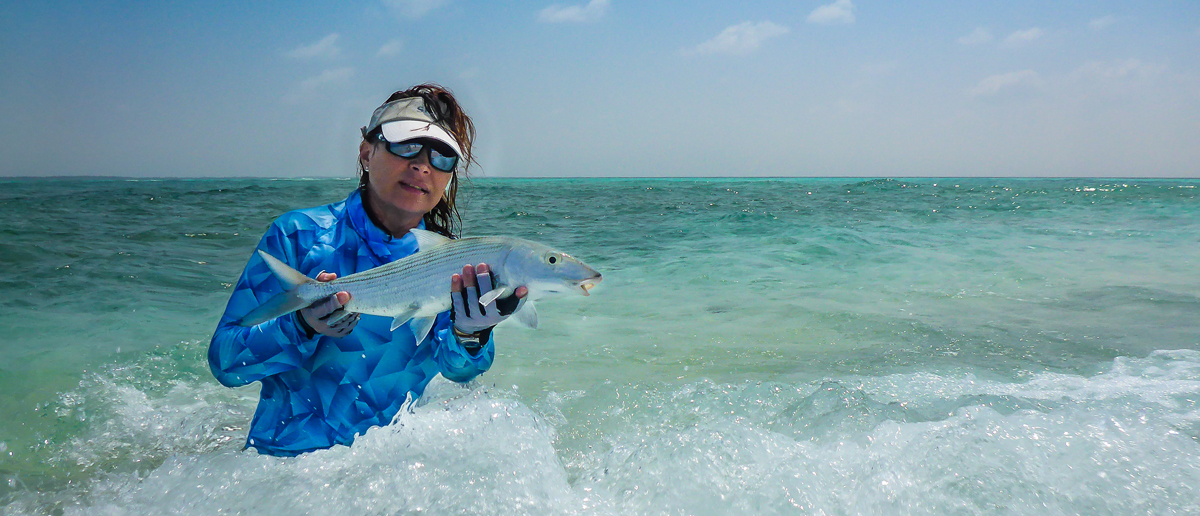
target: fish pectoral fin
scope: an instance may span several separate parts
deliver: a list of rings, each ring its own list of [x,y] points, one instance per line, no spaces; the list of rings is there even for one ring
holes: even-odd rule
[[[393,317],[393,320],[389,331],[394,331],[412,318],[416,313],[419,307],[411,306]]]
[[[447,237],[435,232],[414,228],[409,231],[416,237],[418,245],[418,252],[427,250],[437,246],[452,241]]]
[[[479,304],[482,306],[486,306],[499,298],[504,297],[512,293],[514,290],[507,286],[500,286],[481,295],[479,299]]]
[[[428,317],[413,318],[411,321],[410,328],[416,340],[418,347],[430,332],[436,320],[436,316],[432,316]]]
[[[532,329],[537,329],[538,325],[538,318],[535,306],[533,301],[523,299],[521,303],[513,314],[512,318],[522,325]]]
[[[404,318],[398,316],[394,317],[389,331],[394,331],[408,321],[412,317]]]

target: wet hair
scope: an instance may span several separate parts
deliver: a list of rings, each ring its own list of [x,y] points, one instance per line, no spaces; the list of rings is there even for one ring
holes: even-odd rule
[[[475,137],[475,129],[472,121],[465,113],[451,92],[438,84],[424,83],[405,90],[397,91],[390,95],[384,104],[401,99],[419,97],[423,99],[434,120],[445,128],[453,136],[462,152],[459,160],[460,166],[452,175],[448,187],[436,206],[423,216],[426,229],[453,238],[457,238],[461,229],[461,217],[458,211],[456,201],[460,175],[465,176],[468,168],[474,161],[472,154],[472,144]],[[369,182],[369,174],[360,159],[358,163],[359,181],[359,189],[364,194],[363,199],[367,201],[366,192]],[[380,128],[362,136],[371,145],[377,144]]]

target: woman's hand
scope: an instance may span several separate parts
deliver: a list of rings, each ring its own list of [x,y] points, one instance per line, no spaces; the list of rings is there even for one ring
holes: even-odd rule
[[[360,317],[359,313],[348,312],[341,308],[352,298],[348,292],[341,291],[315,302],[306,308],[299,310],[300,320],[310,336],[317,333],[328,336],[338,338],[348,335],[356,325]],[[317,275],[316,280],[323,282],[332,281],[338,277],[335,273],[322,272]]]
[[[475,266],[465,265],[461,274],[452,275],[451,282],[454,322],[455,328],[462,334],[480,334],[506,319],[515,309],[519,300],[527,295],[528,289],[524,286],[517,287],[513,294],[508,297],[495,300],[482,307],[479,303],[480,296],[492,290],[495,284],[489,267],[482,263]]]

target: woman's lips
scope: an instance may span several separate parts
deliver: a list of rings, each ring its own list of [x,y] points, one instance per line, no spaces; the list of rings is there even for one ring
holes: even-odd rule
[[[430,192],[427,189],[417,186],[401,181],[399,183],[401,187],[406,189],[412,191],[418,192],[423,194],[427,194]]]

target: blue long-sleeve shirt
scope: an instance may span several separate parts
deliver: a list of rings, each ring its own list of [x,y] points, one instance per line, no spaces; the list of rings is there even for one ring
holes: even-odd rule
[[[390,332],[391,318],[363,315],[351,334],[339,339],[318,334],[311,338],[298,326],[294,312],[249,328],[236,325],[238,319],[284,289],[257,253],[253,253],[233,292],[211,342],[208,355],[211,370],[220,383],[233,387],[261,381],[260,399],[246,444],[266,454],[290,456],[339,444],[348,445],[369,427],[388,425],[410,393],[417,398],[438,372],[451,381],[466,382],[489,369],[495,355],[491,340],[473,356],[454,338],[448,310],[437,317],[432,333],[418,346],[407,324]],[[286,213],[273,222],[257,247],[311,277],[323,270],[342,277],[403,258],[418,251],[414,235],[392,238],[369,220],[357,190],[342,202]]]

